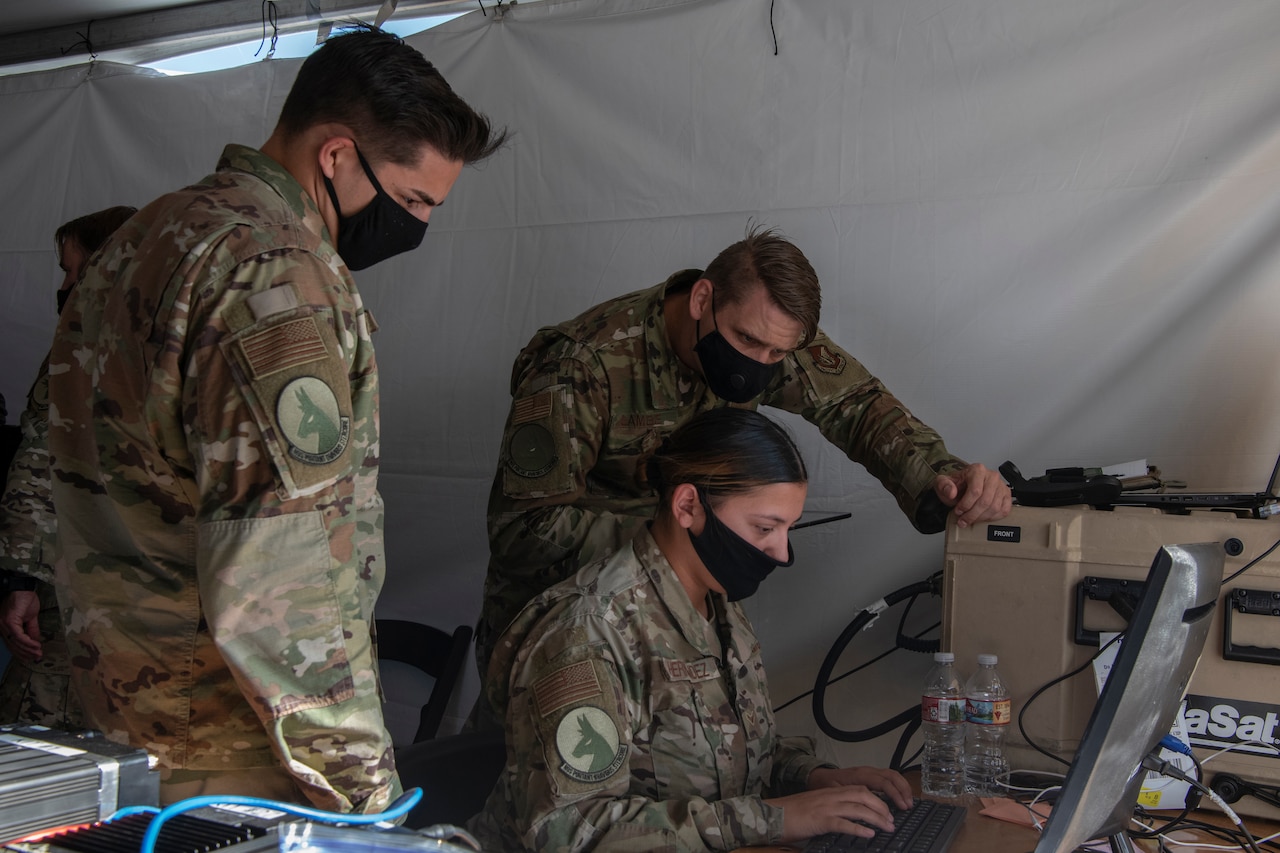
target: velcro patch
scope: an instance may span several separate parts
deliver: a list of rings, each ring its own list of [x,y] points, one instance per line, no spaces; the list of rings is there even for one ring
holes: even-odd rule
[[[315,493],[351,473],[354,462],[351,447],[356,429],[348,368],[334,332],[322,314],[307,314],[301,317],[277,317],[228,337],[219,344],[225,356],[240,369],[233,372],[257,424],[264,445],[279,477],[278,495],[294,498]],[[225,400],[209,401],[210,411],[221,410]],[[233,434],[237,419],[223,427]],[[235,412],[225,417],[240,418]]]
[[[819,370],[832,375],[838,375],[844,371],[847,362],[844,356],[825,345],[821,344],[809,347],[808,351],[815,367]]]
[[[239,342],[253,379],[257,380],[296,366],[322,360],[329,356],[314,315],[272,326],[259,332],[247,335]]]
[[[569,432],[573,424],[571,394],[567,387],[560,386],[514,400],[509,422],[504,430],[502,458],[503,494],[518,499],[537,499],[570,492],[574,487],[574,475]]]
[[[546,392],[519,400],[513,404],[512,419],[512,425],[521,424],[547,417],[551,414],[552,406],[552,396],[550,392]]]
[[[350,436],[350,418],[342,412],[337,397],[325,381],[314,376],[303,376],[292,380],[280,391],[276,403],[276,422],[289,446],[288,453],[292,458],[309,465],[326,465],[341,457],[348,444]]]
[[[600,695],[601,689],[592,661],[588,660],[565,667],[538,680],[533,686],[535,701],[540,714],[544,717],[569,704],[582,701]]]
[[[573,709],[561,719],[555,733],[556,750],[560,759],[558,768],[561,773],[578,783],[589,786],[601,783],[613,776],[623,767],[629,751],[627,744],[623,741],[613,718],[602,709],[587,705]]]
[[[700,660],[687,662],[679,660],[662,659],[661,664],[662,670],[669,681],[676,682],[698,682],[711,680],[721,677],[717,659],[713,657],[707,657]]]

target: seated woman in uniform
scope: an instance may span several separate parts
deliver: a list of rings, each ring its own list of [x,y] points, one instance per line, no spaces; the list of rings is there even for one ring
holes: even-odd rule
[[[892,830],[891,812],[877,790],[902,809],[912,804],[909,785],[897,772],[872,768],[836,768],[817,759],[809,738],[781,738],[775,730],[758,641],[740,604],[775,567],[792,564],[788,530],[801,514],[807,490],[807,472],[796,446],[781,427],[757,412],[726,407],[703,413],[673,433],[648,464],[648,476],[660,497],[656,519],[625,548],[546,591],[527,606],[501,637],[484,686],[506,723],[508,763],[485,807],[470,825],[486,851],[730,850],[741,846],[788,843],[831,831],[870,836],[870,825]]]

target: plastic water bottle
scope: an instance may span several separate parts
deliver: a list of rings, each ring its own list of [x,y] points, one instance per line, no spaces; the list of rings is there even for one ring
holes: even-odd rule
[[[921,708],[924,743],[922,762],[921,789],[923,794],[936,799],[953,800],[963,797],[965,792],[964,763],[966,704],[962,685],[954,665],[954,654],[947,652],[939,652],[934,655],[934,665],[927,676],[922,694]]]
[[[965,686],[966,707],[965,788],[968,793],[986,797],[1003,797],[1008,793],[1004,785],[1007,781],[1008,764],[1004,755],[1003,744],[1011,717],[1011,704],[1008,692],[996,669],[997,655],[981,654],[978,658],[979,667]]]

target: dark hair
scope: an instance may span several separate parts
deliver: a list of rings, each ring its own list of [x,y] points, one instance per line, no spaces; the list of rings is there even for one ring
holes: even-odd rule
[[[658,493],[660,500],[659,513],[665,512],[672,489],[683,483],[692,483],[714,504],[721,498],[745,493],[765,485],[780,483],[807,483],[807,470],[800,452],[784,427],[754,410],[725,407],[702,412],[672,432],[645,465],[648,482]]]
[[[61,262],[64,242],[67,238],[73,239],[84,251],[86,255],[92,254],[105,242],[107,238],[138,210],[131,206],[115,206],[67,221],[55,231],[55,239],[59,260]]]
[[[801,323],[805,331],[799,346],[806,346],[817,334],[821,305],[820,283],[812,266],[800,249],[772,229],[751,225],[744,239],[723,250],[704,271],[703,276],[715,285],[715,296],[724,304],[738,303],[746,297],[748,291],[758,284],[764,287],[774,303]]]
[[[456,95],[438,71],[422,54],[398,37],[371,26],[361,24],[326,41],[304,61],[286,99],[279,118],[279,127],[288,139],[317,124],[332,122],[349,126],[360,149],[371,162],[391,162],[408,166],[418,163],[424,143],[449,160],[473,163],[488,157],[508,138],[505,129],[493,131],[488,120]]]

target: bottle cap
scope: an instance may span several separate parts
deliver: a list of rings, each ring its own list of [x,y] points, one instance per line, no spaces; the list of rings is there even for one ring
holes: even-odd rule
[[[938,663],[953,663],[955,659],[954,653],[948,652],[936,652],[933,657],[934,661]]]
[[[993,654],[978,654],[978,662],[980,666],[995,666],[998,662],[998,656]]]

